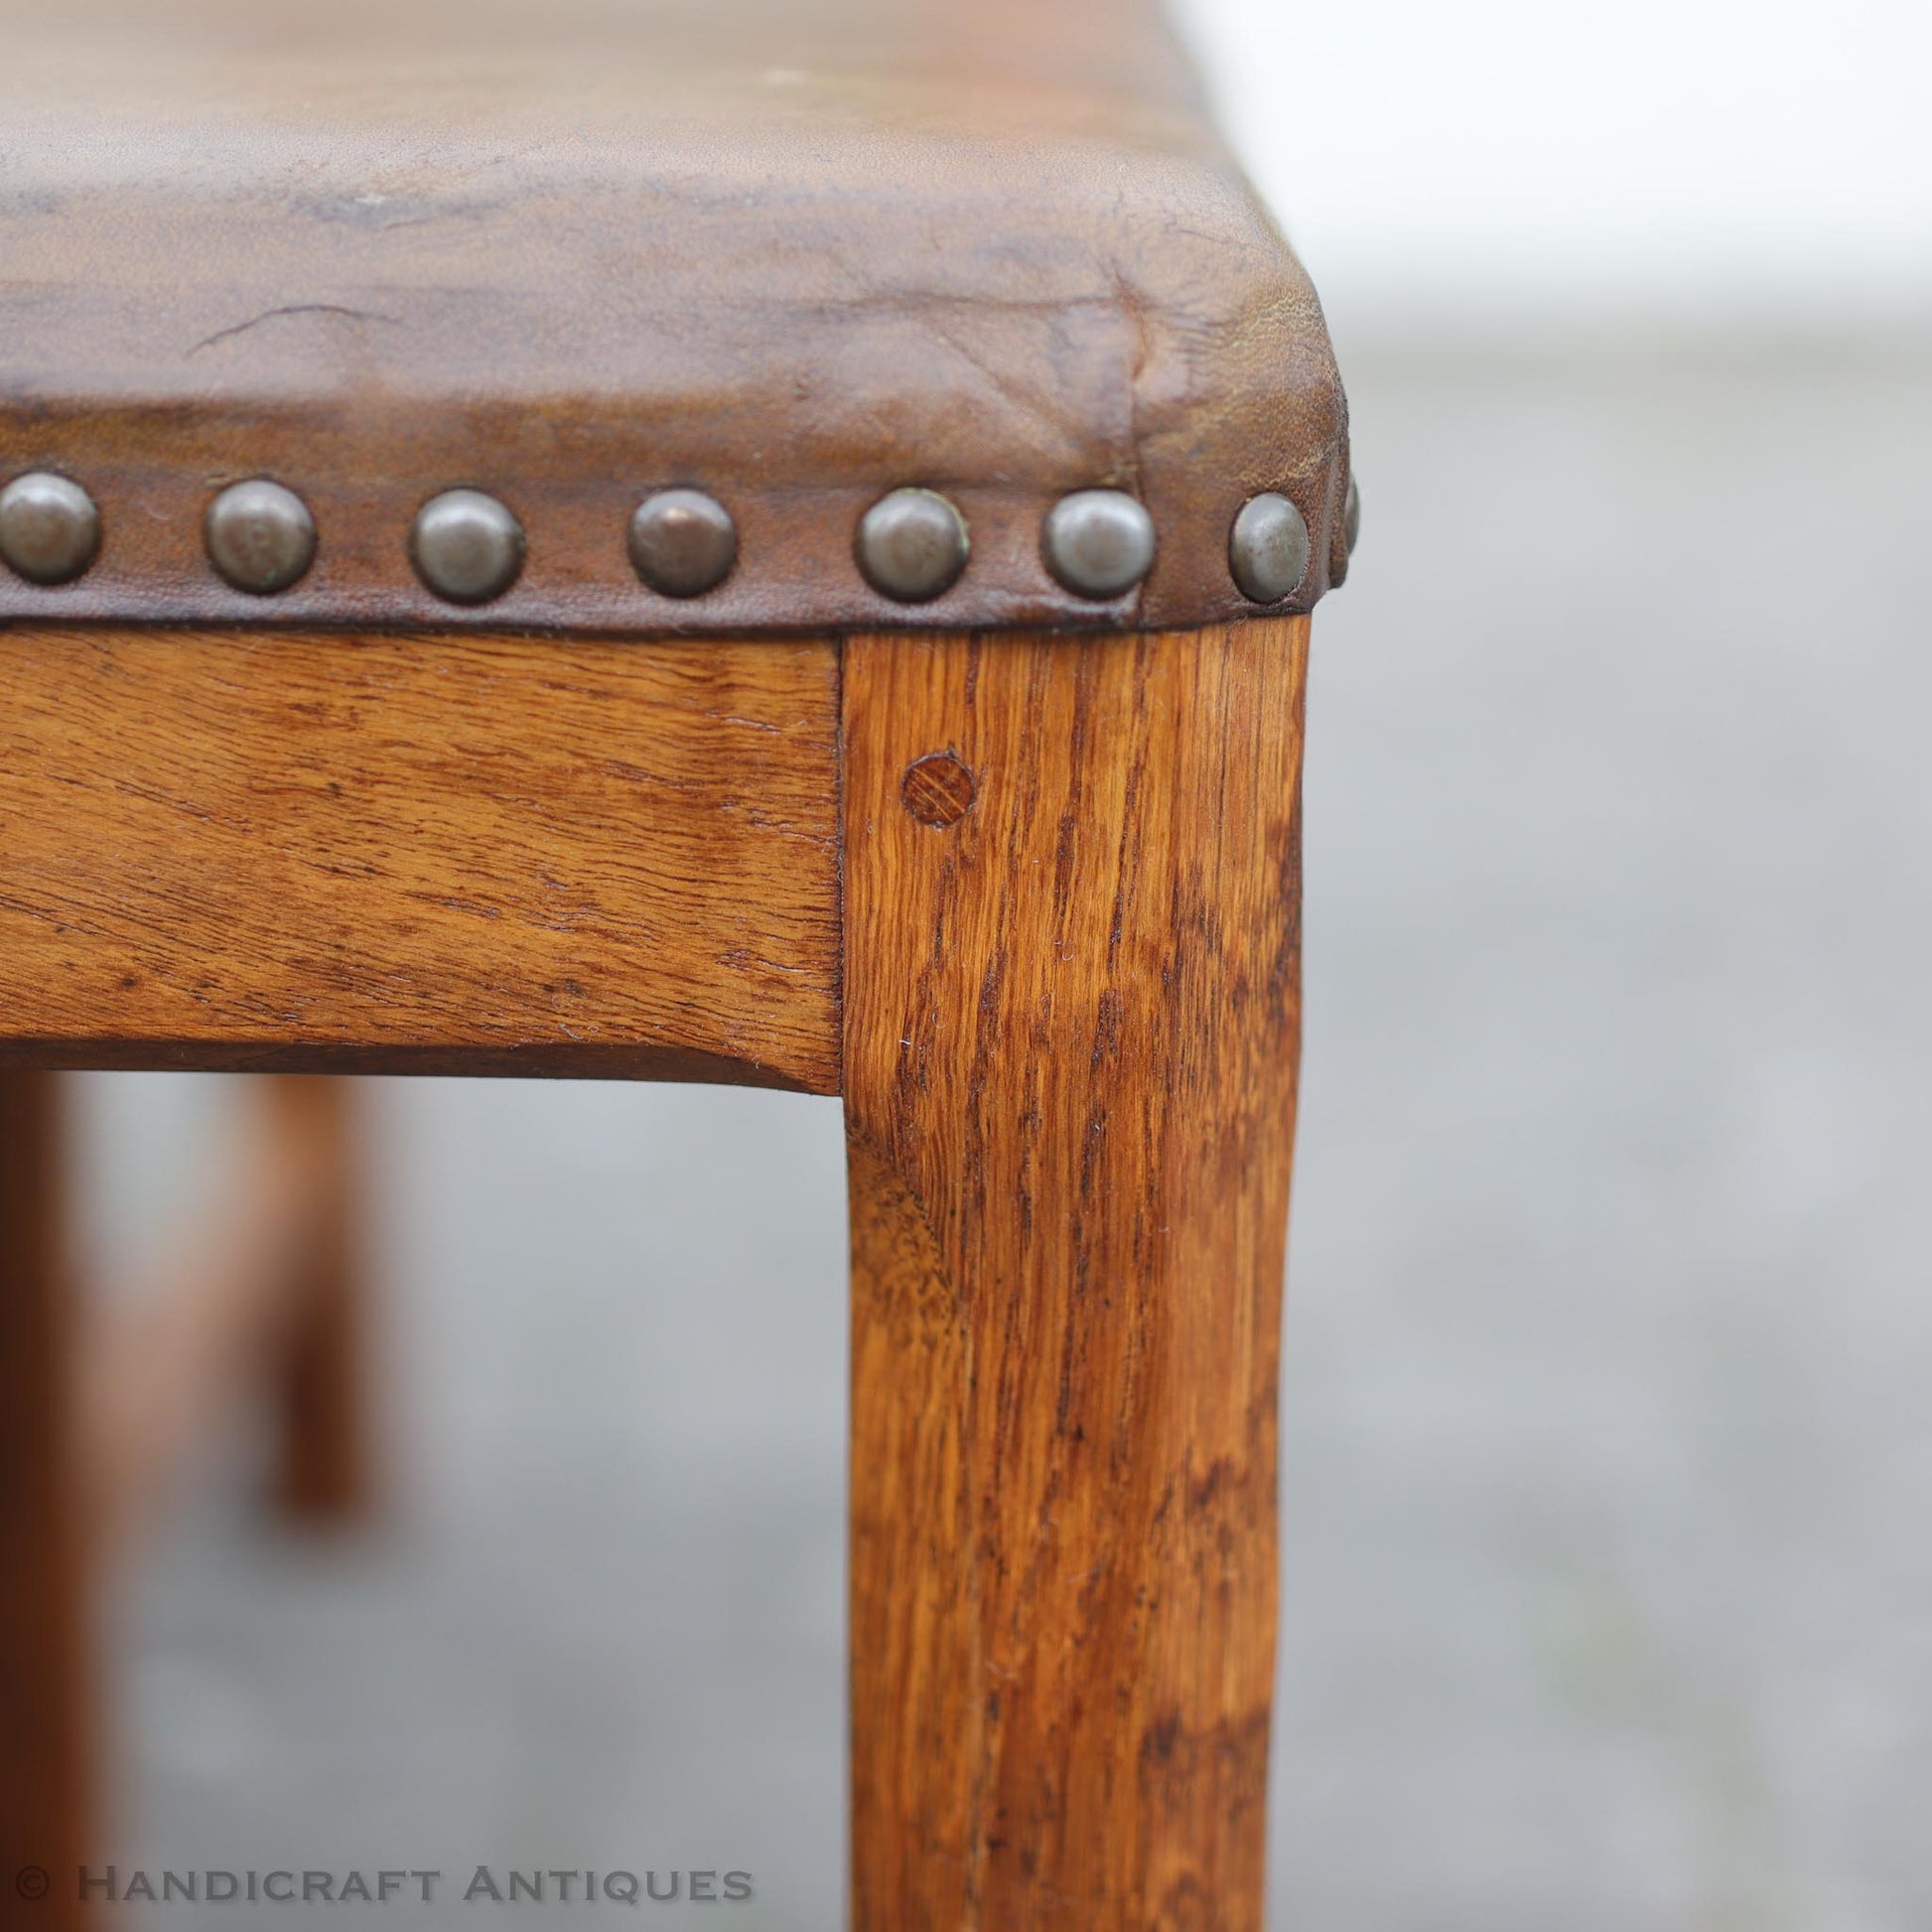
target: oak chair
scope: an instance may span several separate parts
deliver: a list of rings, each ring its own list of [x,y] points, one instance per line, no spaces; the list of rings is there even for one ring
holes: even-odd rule
[[[345,1083],[302,1077],[373,1071],[733,1081],[844,1096],[852,1218],[851,1915],[860,1932],[1258,1927],[1276,1601],[1275,1383],[1299,1028],[1299,797],[1310,609],[1345,573],[1354,517],[1343,398],[1309,281],[1216,139],[1152,0],[336,0],[328,9],[237,0],[0,3],[0,1926],[80,1924],[67,1882],[27,1909],[12,1874],[80,1863],[92,1808],[84,1604],[97,1521],[233,1357],[289,1377],[287,1493],[325,1511],[359,1495]],[[83,1347],[57,1242],[56,1072],[73,1067],[268,1071],[241,1224],[213,1231],[185,1280],[202,1341]]]

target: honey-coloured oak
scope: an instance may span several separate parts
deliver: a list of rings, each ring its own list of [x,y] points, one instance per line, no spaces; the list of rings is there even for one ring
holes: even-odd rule
[[[1299,806],[1307,622],[1299,620],[1165,636],[877,636],[849,641],[844,660],[846,909],[845,1061],[853,1248],[851,1525],[852,1888],[855,1932],[1256,1932],[1262,1922],[1265,1790],[1275,1647],[1277,1361],[1299,1035]]]
[[[544,637],[0,627],[0,1061],[26,1065],[253,1067],[702,1078],[832,1092],[838,1084],[837,645],[830,640],[645,641]]]
[[[1275,1385],[1299,1030],[1300,776],[1308,621],[1287,620],[1168,634],[901,634],[735,645],[553,640],[47,631],[0,637],[0,1056],[22,1063],[377,1066],[753,1079],[846,1096],[853,1241],[851,1554],[852,1901],[856,1932],[1260,1932],[1276,1588]],[[267,1089],[273,1119],[189,1283],[180,1349],[111,1347],[79,1402],[61,1264],[52,1076],[0,1071],[0,1528],[15,1536],[0,1601],[4,1858],[73,1862],[87,1830],[83,1570],[90,1543],[239,1369],[287,1364],[281,1494],[296,1507],[340,1511],[360,1496],[353,1224],[341,1088],[284,1076]],[[107,1507],[80,1507],[83,1449]]]

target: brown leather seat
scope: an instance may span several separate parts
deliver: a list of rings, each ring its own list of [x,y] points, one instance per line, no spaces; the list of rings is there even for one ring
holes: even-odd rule
[[[1205,121],[1185,67],[1148,0],[412,0],[266,9],[256,0],[69,0],[58,9],[0,0],[0,479],[45,469],[84,485],[101,514],[99,557],[77,581],[48,588],[0,570],[0,617],[706,628],[1115,623],[1174,627],[1252,613],[1227,564],[1231,520],[1257,491],[1291,496],[1312,534],[1313,563],[1283,610],[1306,610],[1344,570],[1345,411],[1318,306],[1304,273]],[[407,565],[410,522],[428,496],[457,484],[499,495],[525,529],[528,565],[507,595],[466,613],[430,596]],[[946,491],[971,527],[972,562],[949,592],[910,611],[872,590],[852,559],[857,520],[884,491],[906,484]],[[321,537],[314,568],[271,603],[222,583],[204,555],[202,519],[220,483],[268,475],[305,498]],[[1063,590],[1041,561],[1041,520],[1064,492],[1117,485],[1153,512],[1160,554],[1146,585],[1100,606]],[[739,531],[738,568],[704,598],[661,598],[627,564],[622,532],[640,493],[664,484],[702,487],[727,503]]]

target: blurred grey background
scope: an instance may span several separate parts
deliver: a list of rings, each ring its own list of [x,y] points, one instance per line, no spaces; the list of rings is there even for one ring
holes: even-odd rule
[[[1285,1382],[1286,1609],[1274,1799],[1273,1917],[1296,1932],[1916,1932],[1932,1921],[1932,20],[1921,6],[1853,0],[1834,10],[1711,0],[1313,7],[1194,0],[1187,15],[1235,130],[1324,289],[1350,383],[1367,519],[1354,581],[1319,614],[1309,756],[1308,1036]],[[733,1091],[381,1081],[366,1088],[394,1475],[385,1522],[346,1542],[292,1539],[255,1509],[245,1427],[115,1586],[110,1690],[122,1744],[110,1849],[124,1866],[440,1865],[452,1900],[477,1864],[750,1868],[759,1926],[828,1932],[840,1917],[844,1208],[837,1105]],[[82,1081],[88,1242],[108,1273],[194,1198],[229,1084],[150,1076]]]

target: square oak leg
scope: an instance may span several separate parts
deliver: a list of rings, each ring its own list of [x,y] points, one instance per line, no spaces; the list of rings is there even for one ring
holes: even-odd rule
[[[0,1927],[71,1932],[82,1923],[75,1875],[86,1851],[92,1725],[88,1685],[92,1657],[83,1571],[86,1554],[75,1429],[75,1325],[64,1249],[59,1075],[4,1071],[0,1076]]]
[[[856,1932],[1139,1932],[1154,1927],[1255,1932],[1262,1922],[1266,1780],[1277,1603],[1276,1370],[1299,1030],[1299,808],[1306,620],[1161,636],[860,638],[845,654],[846,1074],[854,1259],[850,1602],[853,1910]]]

